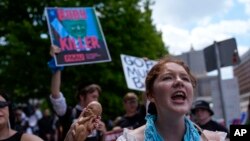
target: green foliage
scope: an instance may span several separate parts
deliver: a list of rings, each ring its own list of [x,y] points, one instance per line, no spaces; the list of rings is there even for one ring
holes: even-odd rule
[[[11,0],[2,0],[0,3],[0,50],[1,54],[0,59],[0,87],[4,87],[13,93],[13,98],[17,101],[27,101],[28,98],[47,98],[50,92],[50,81],[51,73],[47,66],[47,62],[50,58],[49,53],[50,42],[49,38],[41,38],[42,34],[48,34],[47,24],[43,14],[45,7],[69,7],[82,6],[80,7],[94,6],[99,14],[99,18],[113,62],[85,65],[70,67],[66,67],[62,76],[62,89],[70,105],[76,104],[75,95],[77,84],[82,82],[85,83],[95,82],[101,85],[103,90],[100,100],[104,108],[104,119],[113,119],[117,116],[123,114],[122,102],[122,98],[125,93],[129,91],[126,84],[120,58],[120,54],[125,54],[140,57],[147,57],[150,59],[156,59],[168,53],[162,41],[161,34],[152,23],[150,5],[152,4],[151,0],[107,0],[103,1],[97,0],[93,1],[83,0],[85,1],[75,0],[21,0],[17,1]]]

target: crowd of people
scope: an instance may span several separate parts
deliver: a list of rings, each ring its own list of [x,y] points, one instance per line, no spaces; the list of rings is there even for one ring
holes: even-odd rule
[[[123,129],[123,134],[116,140],[121,141],[162,141],[166,140],[177,141],[197,141],[201,139],[225,140],[229,138],[229,130],[212,119],[214,113],[211,108],[208,102],[200,100],[194,102],[194,89],[196,86],[196,80],[186,65],[180,60],[168,57],[163,57],[149,72],[145,81],[146,86],[145,97],[149,104],[140,104],[137,93],[129,92],[125,94],[123,99],[124,115],[118,116],[113,123],[113,130]],[[50,101],[52,105],[54,113],[49,109],[45,109],[42,114],[36,122],[37,130],[28,128],[27,125],[31,125],[28,120],[24,120],[22,108],[12,109],[11,102],[6,92],[1,91],[0,96],[0,141],[27,140],[40,141],[38,140],[53,141],[105,141],[105,134],[108,132],[105,124],[101,118],[102,108],[105,108],[98,101],[100,95],[102,91],[101,87],[97,84],[91,84],[79,87],[77,91],[77,98],[78,102],[74,107],[68,106],[63,93],[60,88],[61,84],[61,73],[62,69],[58,68],[54,68],[51,81]],[[52,56],[60,52],[60,49],[52,45],[50,52]],[[187,114],[191,114],[193,118],[188,118]]]
[[[51,112],[50,108],[46,108],[41,111],[41,109],[39,106],[35,105],[30,105],[28,104],[24,106],[17,106],[15,105],[13,109],[13,113],[15,118],[14,123],[14,128],[15,130],[25,132],[30,134],[34,134],[39,136],[43,139],[45,139],[49,141],[56,141],[57,119],[58,119],[56,115]]]
[[[15,130],[14,127],[14,121],[15,119],[12,107],[12,104],[9,96],[8,93],[2,90],[0,92],[0,141],[37,141],[41,141],[43,140],[39,137],[35,135],[27,133],[24,133],[20,131]]]

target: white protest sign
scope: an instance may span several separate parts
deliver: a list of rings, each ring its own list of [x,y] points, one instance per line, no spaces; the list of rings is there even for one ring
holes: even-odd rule
[[[123,69],[125,76],[128,88],[130,89],[142,91],[145,91],[145,79],[147,75],[147,74],[152,67],[156,64],[156,61],[146,59],[142,58],[140,58],[132,56],[121,54],[121,59],[123,67]]]

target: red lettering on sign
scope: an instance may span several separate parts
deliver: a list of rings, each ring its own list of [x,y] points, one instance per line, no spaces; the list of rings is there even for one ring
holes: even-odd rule
[[[85,46],[82,42],[81,38],[78,38],[78,45],[77,47],[75,39],[71,38],[61,38],[59,39],[61,50],[63,51],[67,50],[68,51],[80,49],[80,50],[84,50],[85,48]]]
[[[75,62],[84,61],[85,59],[85,58],[84,54],[67,54],[65,55],[64,56],[64,61],[67,62]]]
[[[89,37],[85,37],[85,41],[87,48],[93,49],[100,48],[100,46],[98,40],[95,36],[87,36]]]
[[[88,18],[85,16],[87,15],[85,10],[83,9],[59,9],[57,12],[59,20],[61,21],[64,20],[75,20],[84,19]]]

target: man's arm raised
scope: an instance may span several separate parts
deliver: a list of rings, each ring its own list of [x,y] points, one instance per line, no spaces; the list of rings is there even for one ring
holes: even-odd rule
[[[55,64],[55,62],[54,58],[52,58],[52,59],[48,64],[52,71],[51,88],[51,92],[50,99],[53,106],[53,108],[55,111],[59,116],[63,116],[66,112],[67,104],[66,106],[66,101],[63,95],[60,91],[61,81],[61,72],[62,68],[58,68]],[[57,54],[55,53],[59,53],[60,52],[60,48],[52,45],[50,48],[50,55],[53,57]]]

